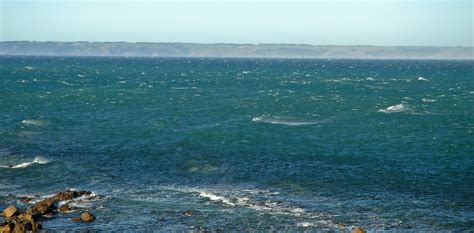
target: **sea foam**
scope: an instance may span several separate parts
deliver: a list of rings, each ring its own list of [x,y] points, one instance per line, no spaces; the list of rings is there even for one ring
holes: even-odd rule
[[[384,109],[380,109],[378,112],[389,113],[393,113],[404,112],[409,110],[409,107],[406,105],[402,103],[400,104],[398,104],[390,106]]]
[[[254,117],[252,118],[252,122],[261,123],[275,124],[291,126],[311,125],[319,124],[321,122],[315,121],[305,121],[297,119],[287,118],[274,117],[264,116],[260,116],[258,117]]]

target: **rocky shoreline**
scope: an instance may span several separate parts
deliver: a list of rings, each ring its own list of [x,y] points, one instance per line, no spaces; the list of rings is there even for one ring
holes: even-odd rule
[[[12,205],[4,209],[1,214],[0,219],[4,218],[4,221],[0,221],[0,233],[11,233],[45,231],[48,229],[43,229],[42,224],[43,221],[48,221],[58,214],[62,214],[74,211],[81,214],[70,219],[70,221],[87,223],[93,221],[97,218],[86,209],[74,207],[71,204],[75,201],[84,199],[89,200],[96,198],[96,195],[89,191],[84,191],[66,190],[55,194],[52,196],[39,200],[35,200],[30,197],[20,197],[19,202],[29,205],[24,210],[20,209],[16,205]],[[363,233],[367,232],[362,228],[356,227],[351,229],[351,233]],[[181,213],[187,217],[193,217],[193,211],[188,210]],[[192,231],[207,232],[207,230],[195,225]]]
[[[27,232],[36,231],[42,229],[42,221],[49,219],[60,213],[67,212],[72,210],[69,202],[78,198],[93,198],[92,192],[88,191],[81,191],[68,190],[59,192],[52,196],[39,201],[28,207],[24,210],[19,209],[16,205],[11,205],[3,210],[2,215],[6,220],[0,224],[0,233],[19,232]],[[72,221],[83,222],[90,222],[95,220],[95,216],[86,210],[78,209],[83,213],[79,216],[71,219]],[[24,203],[29,203],[33,200],[29,198],[25,198],[21,200]]]

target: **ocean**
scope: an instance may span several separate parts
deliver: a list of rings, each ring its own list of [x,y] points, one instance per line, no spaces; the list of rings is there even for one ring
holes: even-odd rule
[[[422,60],[356,60],[175,58],[60,57],[17,57],[1,56],[0,61],[0,209],[13,204],[23,208],[28,205],[18,201],[20,197],[40,198],[66,189],[89,190],[95,194],[94,199],[75,201],[74,206],[87,209],[98,218],[92,223],[79,223],[70,221],[78,212],[67,213],[42,221],[45,229],[132,231],[175,230],[289,230],[349,230],[356,227],[372,230],[429,231],[474,231],[474,61]]]

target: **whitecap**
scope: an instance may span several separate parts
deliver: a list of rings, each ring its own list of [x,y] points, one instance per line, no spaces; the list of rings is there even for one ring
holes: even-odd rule
[[[46,125],[47,122],[43,120],[31,119],[25,119],[20,122],[24,125],[27,125],[42,126]]]
[[[419,81],[427,81],[429,80],[423,77],[420,76],[416,79]]]
[[[227,205],[233,206],[237,205],[233,203],[228,199],[226,197],[220,196],[217,195],[206,191],[199,191],[199,196],[207,198],[212,201],[218,201],[223,203]]]
[[[422,98],[422,101],[425,102],[431,103],[432,102],[437,102],[437,100],[436,99],[432,99]]]
[[[33,161],[29,162],[24,162],[16,165],[12,165],[6,166],[4,165],[0,167],[7,168],[16,169],[21,168],[25,168],[30,166],[34,164],[46,164],[50,162],[51,161],[41,156],[38,156],[34,158]]]
[[[398,104],[390,106],[384,109],[380,109],[379,112],[388,113],[393,113],[404,112],[410,109],[406,105],[402,103],[400,104]]]
[[[259,117],[254,117],[252,118],[252,122],[260,123],[277,124],[291,126],[311,125],[313,125],[321,123],[322,122],[316,121],[306,121],[297,119],[289,118],[276,117],[262,116],[257,116]]]

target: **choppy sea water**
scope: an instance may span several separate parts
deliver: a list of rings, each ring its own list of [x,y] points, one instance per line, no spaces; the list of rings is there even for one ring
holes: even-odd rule
[[[89,225],[68,220],[77,213],[64,214],[42,223],[46,229],[145,230],[185,230],[189,229],[232,230],[349,230],[356,225],[372,230],[474,230],[474,61],[331,60],[248,59],[134,58],[0,57],[0,208],[19,203],[16,197],[29,196],[45,196],[68,188],[90,190],[97,194],[97,199],[76,204],[89,209],[98,219]],[[194,216],[184,216],[183,211],[192,210]]]

